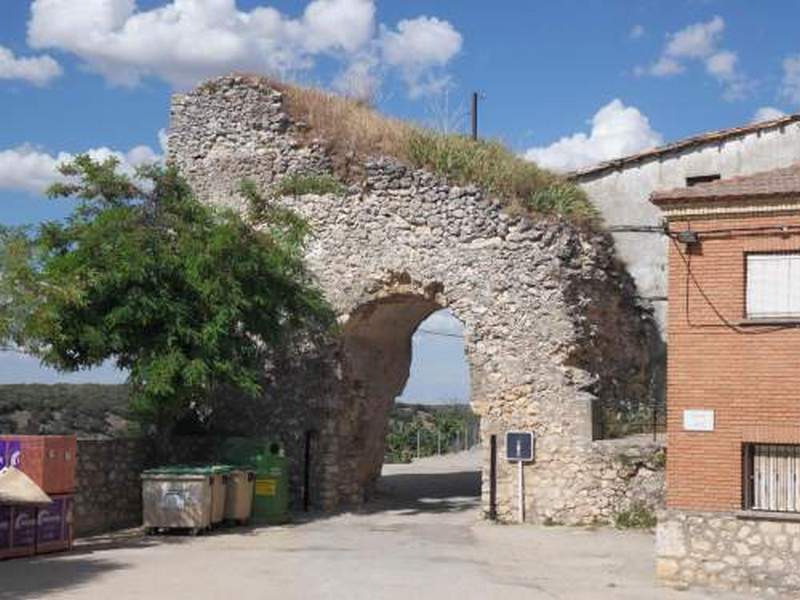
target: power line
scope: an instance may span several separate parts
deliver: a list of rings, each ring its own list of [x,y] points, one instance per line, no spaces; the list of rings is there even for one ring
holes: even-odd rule
[[[416,332],[419,333],[444,337],[449,337],[454,338],[463,339],[463,334],[455,334],[419,328]]]

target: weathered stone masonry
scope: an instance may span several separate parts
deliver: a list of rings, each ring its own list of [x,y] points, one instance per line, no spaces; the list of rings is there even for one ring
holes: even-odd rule
[[[283,440],[290,458],[296,499],[302,493],[305,438],[313,439],[309,495],[315,504],[328,509],[362,501],[379,475],[388,410],[409,376],[412,331],[432,312],[446,306],[464,323],[466,351],[471,373],[473,407],[482,417],[482,436],[497,435],[500,450],[498,486],[499,518],[510,519],[514,505],[514,474],[502,460],[504,433],[510,429],[534,429],[538,435],[536,464],[525,467],[529,520],[574,523],[606,520],[638,498],[635,486],[661,477],[651,459],[658,448],[618,450],[591,439],[591,406],[596,401],[637,404],[649,396],[648,346],[656,333],[648,316],[633,303],[633,285],[614,259],[610,238],[555,220],[533,220],[508,215],[497,201],[473,187],[455,187],[429,172],[411,169],[388,157],[364,161],[362,179],[350,185],[345,194],[280,198],[309,221],[314,232],[305,256],[311,271],[339,316],[342,334],[333,340],[310,343],[274,359],[264,400],[233,415],[249,433],[271,433]],[[168,154],[201,197],[210,202],[238,208],[240,180],[250,177],[264,192],[288,173],[331,170],[323,141],[305,144],[287,112],[282,94],[257,77],[221,77],[173,100]],[[488,453],[484,471],[484,508],[488,508]]]
[[[795,599],[800,583],[800,523],[769,520],[741,519],[729,513],[684,511],[660,512],[657,534],[657,569],[660,580],[673,583],[706,585],[721,588],[733,588],[740,591],[779,593]]]

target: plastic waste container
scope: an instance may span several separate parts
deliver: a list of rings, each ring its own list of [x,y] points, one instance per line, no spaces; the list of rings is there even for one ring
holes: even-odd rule
[[[243,524],[249,520],[252,512],[255,478],[255,472],[251,469],[235,468],[227,475],[227,483],[225,505],[225,520]]]
[[[142,475],[143,525],[149,533],[161,528],[176,529],[189,529],[192,534],[196,534],[221,521],[224,516],[225,494],[224,476],[231,470],[227,467],[213,466],[198,467],[178,465],[147,470]]]
[[[226,506],[227,482],[232,471],[232,467],[225,465],[212,465],[210,468],[213,479],[211,483],[212,504],[211,513],[211,524],[216,525],[222,522],[225,518]]]
[[[257,458],[254,464],[256,471],[254,497],[252,515],[254,522],[274,524],[283,523],[288,520],[289,496],[289,484],[287,460],[279,444],[274,442],[268,445],[266,453]]]

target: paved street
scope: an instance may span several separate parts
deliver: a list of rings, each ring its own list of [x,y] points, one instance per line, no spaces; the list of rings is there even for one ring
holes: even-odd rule
[[[188,598],[195,600],[336,599],[491,599],[511,598],[568,600],[746,598],[738,595],[669,590],[657,587],[653,581],[652,535],[638,532],[491,525],[477,520],[477,455],[468,454],[385,468],[382,498],[358,514],[344,514],[281,527],[223,532],[199,538],[177,537],[144,538],[134,533],[82,542],[72,554],[0,563],[0,599],[146,600]]]

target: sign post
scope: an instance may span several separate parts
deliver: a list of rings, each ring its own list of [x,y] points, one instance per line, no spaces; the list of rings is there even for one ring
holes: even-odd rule
[[[535,454],[535,436],[534,432],[506,432],[506,457],[509,462],[517,462],[518,466],[518,519],[520,523],[524,523],[525,517],[524,482],[524,475],[523,462],[533,462]]]

